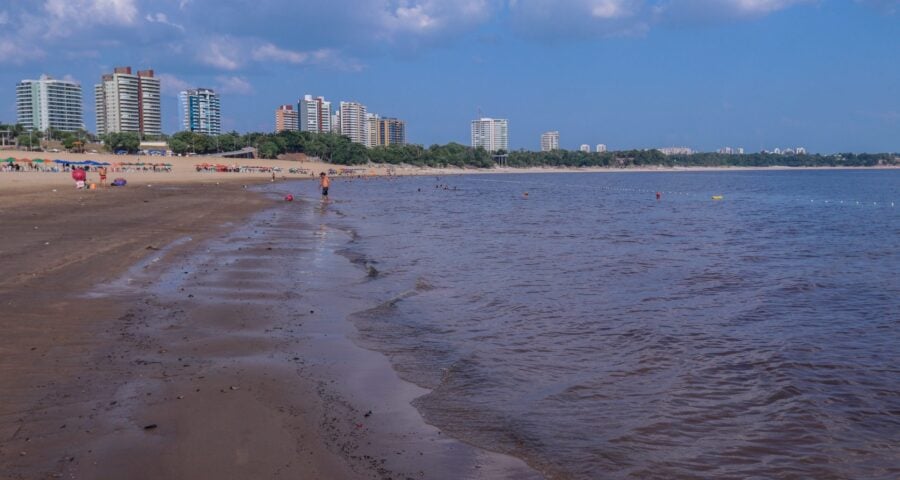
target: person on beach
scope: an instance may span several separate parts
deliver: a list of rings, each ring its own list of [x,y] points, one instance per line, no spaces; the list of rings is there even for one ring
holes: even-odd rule
[[[101,166],[98,170],[98,172],[100,180],[100,187],[105,187],[106,185],[107,174],[107,170],[105,166]]]
[[[327,202],[328,196],[328,192],[330,184],[330,179],[325,172],[320,172],[320,185],[322,192],[322,199]]]
[[[85,185],[86,178],[86,174],[85,170],[80,167],[75,167],[72,171],[71,175],[74,181],[75,181],[76,189],[84,189]]]

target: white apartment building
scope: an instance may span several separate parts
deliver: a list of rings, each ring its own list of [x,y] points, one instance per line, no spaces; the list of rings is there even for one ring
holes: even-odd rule
[[[376,146],[379,144],[379,128],[380,118],[378,114],[370,113],[366,113],[366,142],[365,144],[368,149]]]
[[[331,102],[325,100],[325,98],[320,96],[315,98],[311,95],[305,95],[298,103],[298,109],[299,113],[298,117],[300,130],[317,133],[328,133],[332,132],[332,119]]]
[[[97,130],[98,135],[109,133],[134,132],[144,135],[158,135],[162,133],[161,122],[160,93],[161,87],[159,78],[155,77],[153,70],[138,71],[136,75],[132,73],[131,67],[117,67],[112,74],[103,74],[102,83],[95,85],[95,95]]]
[[[340,111],[338,110],[332,114],[332,118],[331,123],[332,128],[331,132],[340,135],[341,133],[341,120]]]
[[[605,144],[597,144],[596,147],[596,152],[599,153],[604,153],[608,151],[607,145]]]
[[[83,103],[81,86],[76,82],[64,80],[58,80],[46,75],[42,75],[39,80],[23,80],[16,85],[16,101],[17,121],[28,130],[46,131],[50,128],[61,131],[72,132],[84,128],[83,117]]]
[[[688,147],[664,147],[663,148],[659,148],[655,149],[666,155],[693,155],[694,151]]]
[[[481,147],[490,152],[495,152],[501,150],[508,151],[508,119],[482,118],[471,122],[471,147],[476,148]]]
[[[349,137],[352,142],[368,145],[368,125],[366,111],[366,106],[356,102],[342,102],[340,104],[341,128],[341,135]]]
[[[559,140],[560,136],[558,131],[548,131],[541,135],[541,152],[547,152],[559,149]]]
[[[580,147],[580,151],[582,152],[589,153],[591,152],[591,148],[590,145],[586,144],[582,144]]]
[[[219,95],[211,89],[202,88],[181,91],[179,96],[181,107],[180,112],[182,129],[188,131],[209,135],[221,135],[221,123],[220,100]]]

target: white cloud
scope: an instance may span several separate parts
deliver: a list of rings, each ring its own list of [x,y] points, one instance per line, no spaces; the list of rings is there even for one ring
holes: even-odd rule
[[[287,63],[297,65],[315,65],[326,66],[343,70],[352,71],[357,71],[363,68],[355,59],[349,58],[344,58],[337,50],[331,49],[320,49],[308,52],[288,50],[280,48],[270,43],[264,43],[253,49],[250,55],[253,60],[261,63],[270,62]]]
[[[192,88],[190,83],[181,79],[174,75],[166,73],[158,74],[157,75],[160,79],[162,93],[165,95],[176,96],[182,91],[187,89]]]
[[[47,55],[42,49],[28,45],[24,43],[17,43],[13,40],[0,38],[0,64],[4,63],[11,64],[20,65],[34,60],[38,60],[43,58]]]
[[[599,1],[592,2],[590,12],[593,17],[604,19],[610,19],[621,18],[631,16],[634,14],[634,5],[631,5],[627,2],[615,0],[599,0]]]
[[[663,23],[693,23],[716,22],[725,19],[751,19],[766,16],[798,5],[815,4],[821,0],[509,0],[509,10],[513,22],[521,33],[531,36],[565,37],[590,36],[595,37],[641,35],[654,26]]]
[[[240,53],[238,42],[228,37],[220,37],[206,40],[200,40],[209,46],[196,52],[196,56],[199,61],[206,64],[223,70],[227,70],[231,71],[239,69],[242,65],[239,54]]]
[[[234,76],[219,76],[215,78],[218,84],[214,89],[219,93],[226,94],[249,95],[253,94],[255,91],[252,85],[244,77]]]
[[[266,43],[252,51],[252,59],[263,62],[270,61],[298,64],[306,63],[311,56],[305,52],[299,52],[282,49],[270,43]]]
[[[665,20],[681,21],[686,20],[714,20],[724,18],[733,18],[737,19],[761,17],[799,5],[818,3],[819,0],[663,0],[656,6],[655,11]]]
[[[399,35],[430,36],[452,33],[488,21],[494,13],[502,8],[502,2],[498,0],[459,0],[453,1],[431,0],[382,0],[369,3],[370,8],[375,8],[375,12],[365,9],[361,13],[366,16],[365,20],[372,25],[377,35],[382,38],[393,38]]]
[[[528,36],[549,37],[593,36],[617,36],[640,35],[648,30],[653,20],[652,11],[645,0],[567,0],[563,1],[543,0],[510,0],[509,7],[514,24],[520,32]]]
[[[59,23],[75,24],[80,26],[93,24],[110,25],[133,25],[138,15],[136,0],[45,0],[44,9],[48,15]]]
[[[179,29],[184,33],[185,29],[182,25],[170,22],[166,14],[159,12],[155,14],[147,14],[144,19],[151,23],[157,23],[173,27]]]

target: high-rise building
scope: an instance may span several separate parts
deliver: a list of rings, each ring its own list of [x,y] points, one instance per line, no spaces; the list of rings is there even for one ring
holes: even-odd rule
[[[199,88],[182,91],[179,96],[181,105],[181,119],[182,129],[188,131],[209,135],[221,135],[221,116],[219,95],[209,88]]]
[[[599,153],[604,153],[608,151],[607,145],[603,144],[597,144],[596,147],[596,152]]]
[[[340,102],[341,130],[342,135],[350,138],[351,141],[365,145],[368,143],[366,106],[356,102]]]
[[[328,133],[332,132],[332,122],[331,102],[325,100],[325,98],[320,96],[315,98],[311,95],[306,95],[298,102],[298,109],[299,113],[298,118],[300,131],[319,133]]]
[[[23,80],[16,85],[16,99],[17,121],[28,130],[46,131],[50,128],[61,131],[72,132],[84,128],[82,90],[80,85],[74,81],[58,80],[43,74],[39,80]]]
[[[402,120],[395,118],[383,118],[378,123],[378,145],[386,146],[393,145],[406,145],[406,123]]]
[[[659,151],[663,154],[668,156],[673,155],[693,155],[694,153],[693,149],[686,147],[664,147],[655,149]]]
[[[590,145],[586,144],[582,144],[580,147],[580,151],[582,152],[589,153],[591,152],[591,148]]]
[[[293,109],[293,105],[288,104],[286,105],[282,105],[275,111],[275,129],[276,133],[284,131],[299,131],[298,116],[297,111]]]
[[[365,143],[366,147],[371,148],[380,145],[379,140],[379,128],[380,118],[378,114],[370,113],[366,113],[366,141]]]
[[[549,131],[541,135],[541,152],[547,152],[559,149],[559,131]]]
[[[331,126],[332,126],[331,132],[340,135],[341,133],[341,122],[340,111],[338,110],[332,114]]]
[[[495,152],[501,150],[508,151],[508,119],[479,118],[481,119],[471,121],[471,144],[473,148],[481,147],[490,152]]]
[[[154,70],[138,71],[136,75],[132,74],[131,67],[117,67],[112,74],[102,75],[102,83],[95,85],[95,95],[97,126],[97,134],[128,132],[135,132],[145,135],[161,135],[160,79],[154,76]]]

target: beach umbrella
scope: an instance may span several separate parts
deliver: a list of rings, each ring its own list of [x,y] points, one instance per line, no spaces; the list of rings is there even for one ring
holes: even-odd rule
[[[11,163],[15,161],[15,159],[13,158],[8,158],[1,161],[3,162],[7,162]]]
[[[45,161],[49,161],[49,159],[45,160],[46,159],[34,159],[33,162],[38,163],[45,163]]]

